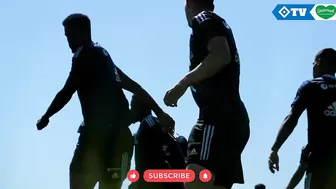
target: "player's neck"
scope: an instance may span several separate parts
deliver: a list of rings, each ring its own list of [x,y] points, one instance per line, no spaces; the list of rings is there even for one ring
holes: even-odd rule
[[[86,39],[88,40],[83,41],[83,45],[91,45],[93,42],[91,38]]]

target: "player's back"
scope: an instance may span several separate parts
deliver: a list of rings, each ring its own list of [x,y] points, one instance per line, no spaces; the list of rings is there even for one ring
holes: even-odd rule
[[[312,149],[320,148],[329,148],[336,145],[336,140],[334,139],[336,131],[336,78],[333,76],[326,75],[306,82],[306,86],[302,93],[305,93],[305,99],[307,102],[308,133],[308,142]]]
[[[185,167],[184,156],[183,148],[181,149],[177,140],[182,140],[162,131],[162,126],[157,119],[153,115],[149,115],[142,121],[137,132],[135,136],[136,143],[135,148],[135,157],[136,169],[141,172],[150,169],[167,169],[169,168],[182,169]]]
[[[164,159],[161,152],[161,148],[162,148],[160,131],[158,119],[151,115],[150,115],[145,118],[145,119],[141,121],[139,128],[135,135],[135,164],[136,168],[139,172],[143,172],[147,169],[154,169],[158,167],[163,166],[162,159]]]
[[[73,59],[79,59],[79,63],[86,64],[85,75],[77,92],[80,100],[85,123],[89,126],[91,122],[97,122],[98,119],[101,122],[114,122],[124,117],[124,115],[128,115],[128,102],[119,83],[120,79],[116,67],[109,54],[104,48],[97,44],[91,44],[93,45],[83,46],[81,50]]]
[[[149,115],[142,121],[137,132],[135,136],[135,167],[141,176],[146,170],[151,169],[185,169],[186,165],[185,159],[187,142],[183,136],[175,137],[163,131],[162,130],[162,126],[156,117]],[[133,184],[139,189],[145,189],[149,188],[158,189],[180,189],[184,188],[182,183],[148,183],[140,179],[137,183]]]
[[[234,114],[248,117],[244,104],[241,100],[239,92],[240,72],[240,61],[238,52],[232,30],[225,20],[213,12],[204,11],[194,17],[192,24],[192,34],[190,40],[190,70],[192,70],[198,66],[209,54],[207,47],[209,40],[218,36],[226,36],[230,50],[231,62],[220,71],[202,82],[191,86],[191,90],[196,103],[201,108],[212,106],[221,106],[225,113],[232,113]]]
[[[336,166],[336,142],[335,138],[336,128],[335,129],[336,121],[336,78],[331,75],[322,75],[324,76],[306,81],[300,88],[299,92],[301,97],[301,101],[306,103],[308,126],[308,145],[311,152],[307,159],[309,171],[306,184],[310,185],[309,188],[335,188],[335,184],[333,181],[335,180]]]

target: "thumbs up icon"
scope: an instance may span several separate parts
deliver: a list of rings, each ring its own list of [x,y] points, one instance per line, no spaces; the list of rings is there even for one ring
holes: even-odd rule
[[[138,181],[139,177],[139,173],[135,170],[130,170],[127,175],[128,179],[130,182],[134,182]]]
[[[199,179],[203,182],[209,182],[211,180],[212,176],[211,172],[208,170],[202,170],[199,175]]]

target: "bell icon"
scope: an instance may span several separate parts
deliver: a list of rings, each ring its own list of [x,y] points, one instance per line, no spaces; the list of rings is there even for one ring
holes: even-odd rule
[[[209,182],[211,180],[212,176],[211,172],[208,170],[202,170],[199,175],[199,177],[200,181],[205,182]]]

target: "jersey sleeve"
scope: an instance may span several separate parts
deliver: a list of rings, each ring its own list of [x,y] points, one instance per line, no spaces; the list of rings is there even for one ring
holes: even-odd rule
[[[306,81],[302,83],[302,84],[297,91],[296,96],[294,100],[291,105],[292,108],[296,108],[305,109],[307,108],[307,104],[309,101],[309,89],[311,85],[310,81]]]
[[[193,21],[192,26],[193,31],[199,35],[203,35],[202,36],[203,39],[204,37],[206,45],[212,38],[219,36],[227,36],[228,30],[229,30],[229,26],[226,24],[224,20],[222,21],[218,19],[210,18],[204,14],[200,14],[196,16]]]

